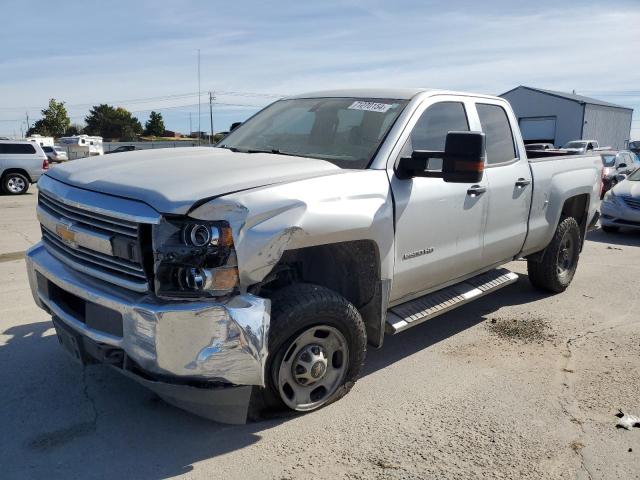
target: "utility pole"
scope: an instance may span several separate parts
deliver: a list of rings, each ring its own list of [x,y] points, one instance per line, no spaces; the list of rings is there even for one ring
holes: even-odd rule
[[[189,136],[191,136],[193,132],[192,125],[192,112],[189,112],[189,126],[190,124],[189,132]]]
[[[198,76],[198,128],[198,146],[200,146],[201,124],[201,97],[200,74],[200,49],[198,49],[198,66],[197,70]]]
[[[26,116],[26,127],[27,129],[26,131],[27,133],[30,128],[29,117],[28,112],[25,112]]]
[[[209,100],[210,120],[210,139],[209,144],[212,145],[213,143],[214,132],[213,127],[213,114],[212,110],[213,100],[215,100],[215,96],[213,94],[210,90],[209,95]]]

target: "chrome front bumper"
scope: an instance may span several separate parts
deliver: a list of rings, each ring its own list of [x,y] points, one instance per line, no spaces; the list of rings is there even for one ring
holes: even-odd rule
[[[120,349],[144,371],[162,379],[161,390],[171,390],[175,383],[214,382],[239,386],[264,386],[270,311],[270,301],[248,294],[238,295],[223,303],[208,301],[163,301],[150,294],[141,294],[113,286],[73,270],[48,253],[42,243],[38,243],[25,253],[30,286],[36,303],[78,333],[97,343]],[[87,319],[80,318],[49,294],[49,288],[42,288],[43,279],[85,302],[90,302],[119,313],[122,319],[122,337],[87,326]],[[146,385],[157,391],[159,386]],[[183,394],[174,394],[174,400]]]

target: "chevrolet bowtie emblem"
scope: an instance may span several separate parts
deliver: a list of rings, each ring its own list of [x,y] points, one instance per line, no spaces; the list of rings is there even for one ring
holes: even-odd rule
[[[56,224],[56,232],[58,236],[66,242],[71,243],[75,242],[75,232],[71,230],[71,225],[60,223]]]

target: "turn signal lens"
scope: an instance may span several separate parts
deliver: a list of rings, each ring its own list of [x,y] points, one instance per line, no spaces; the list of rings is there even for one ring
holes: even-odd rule
[[[238,269],[235,267],[225,268],[223,267],[212,270],[213,276],[210,289],[215,290],[231,290],[237,285],[238,281]]]
[[[230,227],[222,227],[218,229],[220,234],[219,238],[219,242],[218,245],[223,246],[229,246],[233,245],[233,241],[232,230]]]

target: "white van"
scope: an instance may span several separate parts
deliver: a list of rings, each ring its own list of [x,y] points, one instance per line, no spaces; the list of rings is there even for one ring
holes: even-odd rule
[[[12,195],[23,194],[27,192],[30,184],[37,182],[41,175],[47,171],[49,167],[47,156],[40,145],[36,142],[22,141],[0,140],[0,186],[3,192]]]

